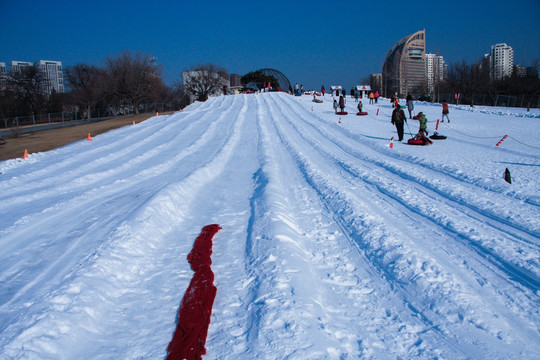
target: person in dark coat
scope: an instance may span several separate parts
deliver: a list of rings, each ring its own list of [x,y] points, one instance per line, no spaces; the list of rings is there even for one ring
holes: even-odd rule
[[[342,96],[340,96],[339,101],[339,106],[341,110],[341,112],[344,112],[345,106],[345,102],[346,104],[345,98]]]
[[[407,122],[406,117],[404,111],[400,107],[396,107],[393,111],[392,114],[391,123],[396,126],[397,131],[398,135],[398,140],[401,141],[403,140],[404,128],[404,122]]]
[[[409,114],[409,118],[411,119],[412,117],[412,113],[414,109],[414,104],[413,99],[410,93],[409,93],[406,98],[406,103]]]

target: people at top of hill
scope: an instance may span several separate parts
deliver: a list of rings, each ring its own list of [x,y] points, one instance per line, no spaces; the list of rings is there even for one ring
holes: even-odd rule
[[[414,109],[414,104],[412,96],[409,92],[406,98],[406,103],[409,114],[409,119],[413,118],[412,117],[412,113]]]

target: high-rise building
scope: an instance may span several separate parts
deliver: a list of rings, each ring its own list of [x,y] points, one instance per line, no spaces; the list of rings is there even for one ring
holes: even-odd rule
[[[433,99],[435,93],[438,89],[438,85],[444,80],[446,75],[447,67],[442,56],[434,54],[425,54],[426,68],[427,91]]]
[[[241,87],[241,78],[242,76],[238,74],[234,73],[230,75],[230,86],[233,87]]]
[[[64,91],[63,73],[62,68],[62,62],[58,61],[40,60],[39,65],[39,69],[43,74],[46,80],[46,88],[45,92],[50,95],[53,89],[58,93],[63,93]]]
[[[33,64],[32,62],[20,61],[11,61],[11,66],[10,68],[11,72],[16,73],[20,71],[23,67],[29,66],[33,66]]]
[[[383,84],[382,92],[384,96],[389,97],[392,93],[396,93],[401,96],[410,92],[415,93],[423,92],[426,87],[425,48],[426,48],[425,33],[425,28],[413,34],[405,37],[395,44],[389,52],[384,63],[382,72]]]
[[[0,91],[5,90],[7,87],[7,74],[6,65],[4,62],[0,62]]]
[[[64,88],[62,62],[58,61],[40,60],[39,64],[37,64],[39,67],[39,71],[42,73],[44,81],[44,88],[43,92],[49,96],[54,88],[57,93],[64,93]],[[23,67],[34,66],[33,62],[21,61],[11,61],[11,66],[10,71],[14,74],[18,73]]]
[[[370,86],[372,90],[381,92],[382,86],[382,74],[378,73],[379,74],[371,74],[370,77]]]
[[[504,43],[502,43],[491,46],[490,59],[490,78],[493,82],[493,80],[500,80],[511,75],[513,70],[513,48]]]

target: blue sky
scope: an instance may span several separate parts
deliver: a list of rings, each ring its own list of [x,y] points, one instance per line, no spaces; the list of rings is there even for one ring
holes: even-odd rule
[[[11,61],[61,60],[65,66],[83,63],[102,65],[106,56],[114,56],[124,50],[139,51],[155,56],[162,67],[164,81],[170,85],[181,78],[182,71],[198,63],[214,63],[223,67],[230,73],[242,74],[262,68],[274,68],[284,73],[292,83],[302,83],[307,89],[340,85],[350,88],[373,73],[380,73],[387,53],[398,40],[421,29],[426,28],[427,52],[443,55],[447,63],[474,63],[496,43],[506,43],[514,48],[514,63],[529,66],[536,60],[540,60],[540,0],[512,1],[415,1],[410,4],[403,1],[252,1],[114,1],[56,1],[26,0],[12,1],[0,0],[2,15],[0,26],[0,61],[9,66]]]

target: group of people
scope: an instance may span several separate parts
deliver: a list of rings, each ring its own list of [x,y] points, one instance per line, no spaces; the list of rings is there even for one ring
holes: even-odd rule
[[[399,101],[397,103],[393,104],[394,108],[391,119],[391,123],[396,126],[399,141],[403,140],[404,129],[404,125],[407,121],[405,113],[399,105]],[[417,138],[426,139],[428,134],[427,125],[427,118],[423,112],[419,112],[414,118],[419,121],[419,130],[416,136]],[[413,119],[414,103],[412,96],[408,94],[406,99],[406,103],[409,114],[409,119]],[[449,116],[449,108],[448,103],[445,99],[442,104],[442,118],[441,122],[445,122],[444,121],[445,116],[449,124],[450,121]]]
[[[337,110],[339,106],[341,112],[344,112],[346,103],[346,99],[343,95],[339,95],[339,100],[338,100],[335,98],[334,97],[333,103],[333,107],[335,111],[336,115],[338,112]]]

